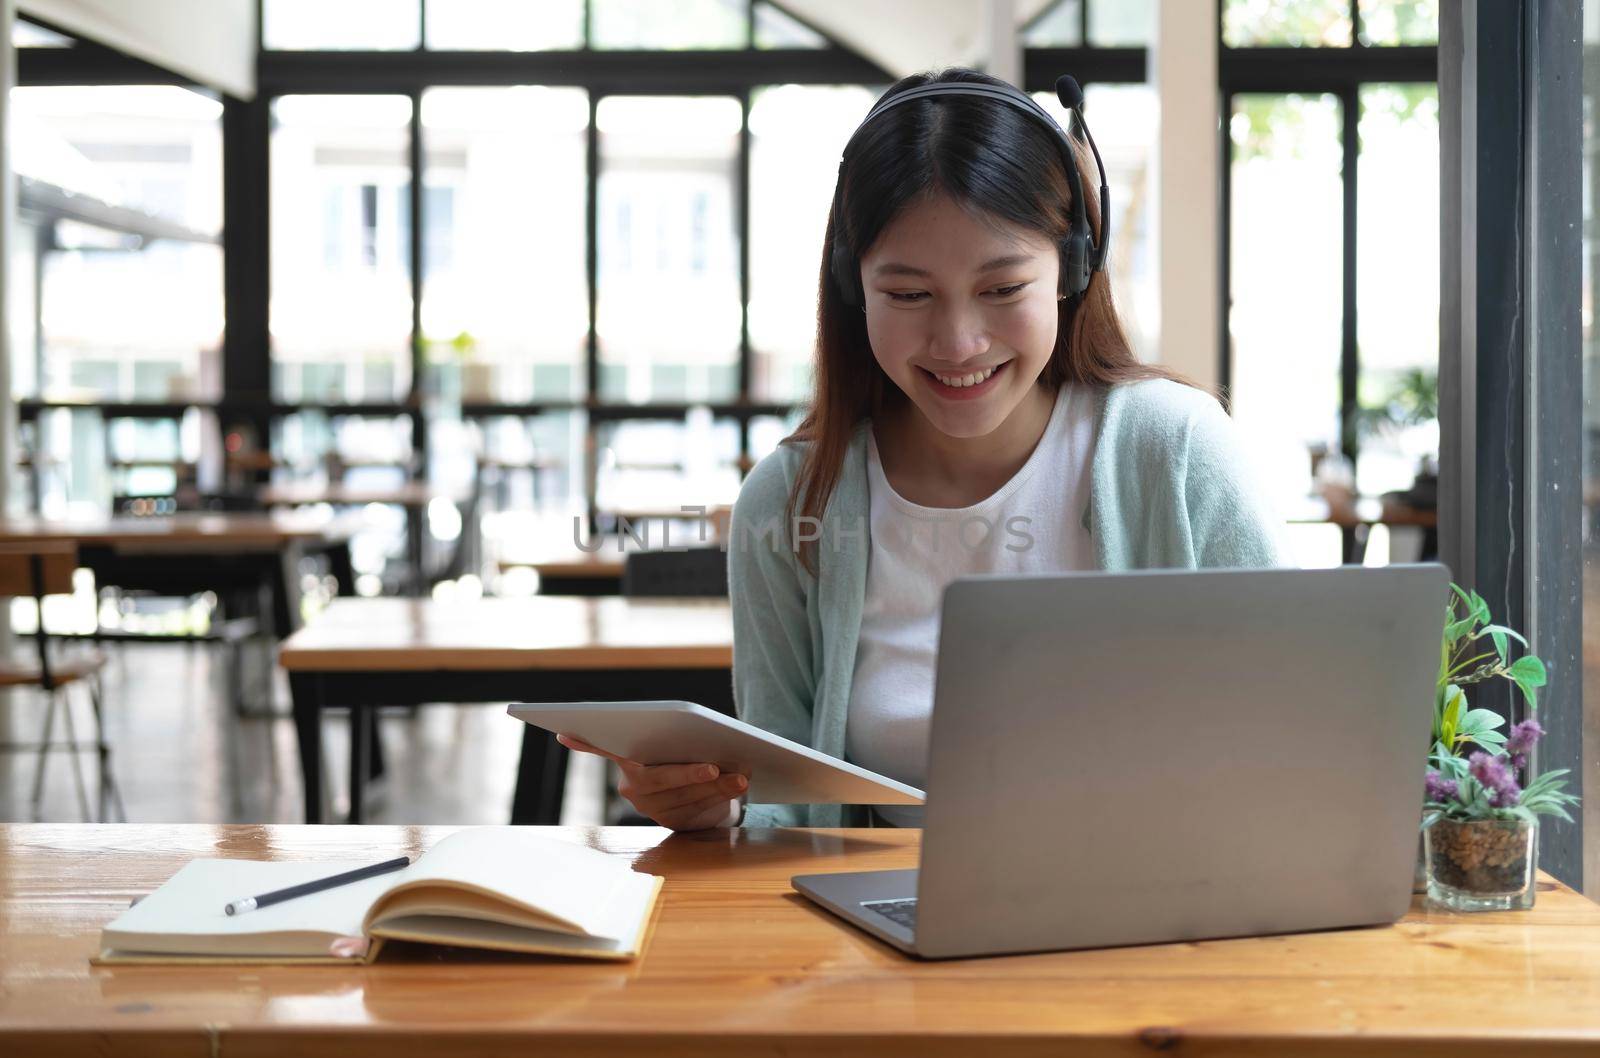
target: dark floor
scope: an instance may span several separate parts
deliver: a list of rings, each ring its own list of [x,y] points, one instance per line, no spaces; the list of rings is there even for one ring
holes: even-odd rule
[[[301,822],[303,809],[294,729],[288,717],[236,717],[222,692],[222,655],[202,646],[144,645],[112,649],[104,672],[106,723],[115,775],[131,822]],[[492,824],[507,823],[523,725],[505,715],[503,705],[436,705],[384,715],[379,724],[389,772],[370,789],[365,821],[376,823]],[[36,812],[29,801],[38,761],[35,753],[0,754],[0,821],[83,821],[70,755],[51,753],[41,802]],[[569,773],[563,823],[599,823],[604,772],[595,759],[576,760]],[[340,819],[347,808],[348,723],[336,714],[324,722],[329,819]],[[0,741],[37,741],[44,719],[44,701],[37,691],[14,691],[0,701]],[[91,731],[88,698],[81,690],[69,690],[79,739]],[[246,677],[251,687],[261,689],[266,650],[258,648],[248,662]],[[96,807],[97,771],[91,755],[81,759],[92,812]],[[281,673],[274,673],[274,709],[287,713],[287,685]]]

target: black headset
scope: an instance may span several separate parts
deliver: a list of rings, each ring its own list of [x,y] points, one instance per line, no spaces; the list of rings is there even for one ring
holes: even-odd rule
[[[1012,106],[1043,124],[1058,139],[1072,192],[1070,231],[1060,246],[1062,296],[1073,306],[1080,301],[1095,271],[1104,271],[1110,236],[1109,195],[1103,163],[1082,114],[1083,92],[1074,78],[1064,74],[1056,80],[1056,95],[1076,120],[1093,153],[1100,176],[1099,198],[1101,231],[1098,246],[1092,241],[1081,178],[1067,133],[1031,96],[1013,87],[982,82],[944,82],[919,85],[879,101],[852,134],[843,151],[833,207],[834,235],[829,268],[844,303],[865,308],[865,296],[860,279],[859,265],[844,236],[842,206],[845,167],[852,148],[863,127],[894,106],[919,99],[941,96],[962,95],[990,99]]]

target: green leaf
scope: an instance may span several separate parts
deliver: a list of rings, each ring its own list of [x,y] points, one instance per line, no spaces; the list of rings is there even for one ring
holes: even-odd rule
[[[1471,615],[1475,623],[1482,624],[1488,624],[1491,620],[1489,607],[1486,601],[1475,592],[1469,592],[1472,603]]]
[[[1478,632],[1479,636],[1486,634],[1500,634],[1515,640],[1524,647],[1528,646],[1527,640],[1523,636],[1507,626],[1495,624],[1490,624]]]
[[[1492,710],[1481,708],[1469,710],[1460,720],[1458,724],[1458,731],[1471,733],[1499,728],[1505,724],[1505,719]]]
[[[1545,686],[1547,681],[1546,670],[1541,660],[1533,655],[1525,655],[1510,666],[1506,673],[1507,677],[1515,683],[1527,701],[1530,709],[1537,709],[1536,688]]]
[[[1457,730],[1462,716],[1467,709],[1467,702],[1465,694],[1459,686],[1452,684],[1447,686],[1445,696],[1445,704],[1438,724],[1437,737],[1453,754],[1453,748],[1458,742]]]
[[[1520,684],[1526,683],[1530,687],[1544,687],[1548,679],[1546,669],[1542,661],[1536,656],[1529,654],[1520,658],[1509,666],[1507,674]]]

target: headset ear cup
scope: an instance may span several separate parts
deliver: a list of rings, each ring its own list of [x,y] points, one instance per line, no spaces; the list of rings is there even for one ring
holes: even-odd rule
[[[1062,276],[1061,291],[1075,304],[1081,297],[1089,284],[1089,255],[1086,237],[1080,233],[1075,233],[1068,236],[1062,246]]]

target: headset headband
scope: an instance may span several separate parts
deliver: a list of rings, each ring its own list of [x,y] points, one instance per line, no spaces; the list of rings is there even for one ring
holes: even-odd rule
[[[1090,235],[1081,177],[1067,132],[1031,96],[1011,86],[976,82],[941,82],[918,85],[878,101],[849,138],[842,153],[833,211],[835,234],[830,259],[835,282],[845,303],[864,306],[864,291],[860,289],[859,268],[843,234],[842,202],[845,168],[852,148],[863,129],[881,114],[903,103],[942,96],[964,96],[988,99],[1012,106],[1039,122],[1053,134],[1060,145],[1072,193],[1070,232],[1061,248],[1063,288],[1073,304],[1082,298],[1093,272],[1104,270],[1110,239],[1109,195],[1103,163],[1082,114],[1083,93],[1074,79],[1063,74],[1056,83],[1058,97],[1071,114],[1090,145],[1100,174],[1100,238],[1097,246]]]

